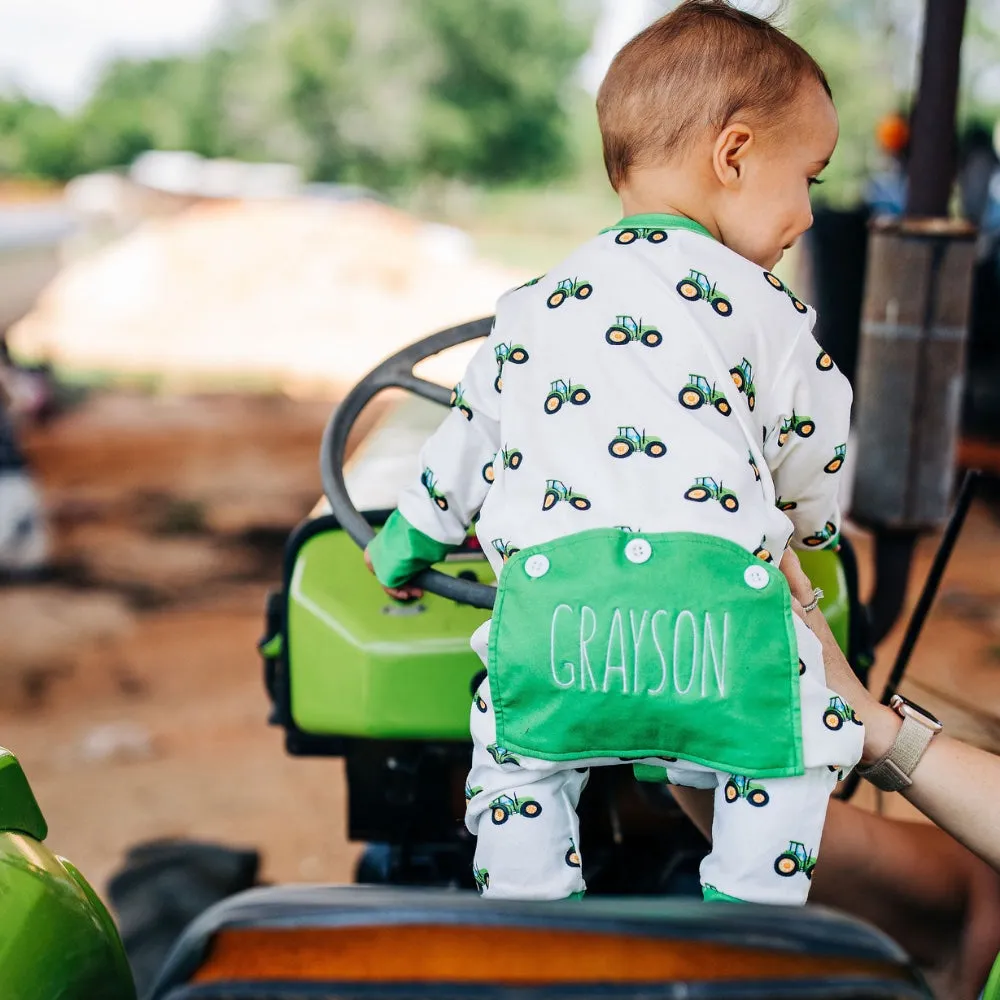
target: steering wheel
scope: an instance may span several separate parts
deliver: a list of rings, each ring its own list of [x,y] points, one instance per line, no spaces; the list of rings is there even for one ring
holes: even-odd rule
[[[457,345],[488,336],[494,317],[489,316],[438,332],[407,347],[386,359],[362,379],[348,394],[334,412],[324,431],[321,445],[320,464],[322,485],[334,515],[341,526],[358,546],[364,549],[374,536],[374,531],[365,518],[355,507],[348,494],[344,478],[344,460],[348,437],[362,410],[377,394],[391,387],[401,388],[446,407],[450,405],[452,390],[414,375],[413,369],[419,362]],[[435,570],[425,570],[413,578],[412,583],[434,594],[481,609],[493,609],[496,591],[493,586],[450,576]]]

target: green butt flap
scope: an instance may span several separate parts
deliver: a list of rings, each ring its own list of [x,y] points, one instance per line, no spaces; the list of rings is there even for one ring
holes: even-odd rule
[[[497,725],[497,742],[509,750],[542,759],[677,757],[747,777],[781,777],[802,774],[798,655],[788,586],[780,571],[729,540],[694,533],[630,534],[614,528],[586,531],[520,550],[503,568],[492,621],[488,664]]]

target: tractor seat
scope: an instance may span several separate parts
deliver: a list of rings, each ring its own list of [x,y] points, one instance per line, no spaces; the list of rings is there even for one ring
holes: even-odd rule
[[[530,998],[565,997],[637,998],[641,997],[754,998],[926,998],[932,996],[902,950],[877,930],[852,918],[818,907],[800,908],[702,902],[698,900],[607,897],[545,903],[483,901],[470,892],[372,887],[300,887],[250,889],[210,908],[190,926],[173,949],[148,1000],[285,1000],[368,997]]]

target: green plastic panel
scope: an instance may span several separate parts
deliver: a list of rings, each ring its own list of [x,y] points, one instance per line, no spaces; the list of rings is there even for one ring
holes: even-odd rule
[[[22,833],[42,842],[47,836],[47,825],[20,764],[15,756],[4,748],[0,746],[0,830]]]
[[[847,654],[850,625],[850,597],[845,573],[839,555],[831,549],[797,551],[804,571],[814,585],[824,591],[824,595],[819,604],[841,649]]]
[[[311,734],[391,739],[463,740],[469,739],[470,681],[483,665],[468,643],[472,633],[489,614],[427,593],[416,604],[402,605],[390,599],[364,565],[361,552],[344,532],[337,530],[315,534],[299,548],[288,594],[287,626],[292,716],[299,729]],[[445,562],[437,567],[447,573],[474,572],[481,583],[493,582],[493,573],[484,558]]]

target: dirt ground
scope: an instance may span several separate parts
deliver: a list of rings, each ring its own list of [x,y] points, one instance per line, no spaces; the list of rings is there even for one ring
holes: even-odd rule
[[[338,761],[290,759],[284,753],[280,732],[265,725],[267,707],[255,644],[261,632],[264,592],[278,580],[282,539],[319,497],[317,452],[330,404],[266,396],[149,396],[121,392],[94,396],[78,410],[27,436],[28,452],[43,485],[55,535],[55,576],[45,583],[0,587],[0,627],[5,647],[0,666],[0,741],[19,755],[50,824],[49,846],[73,859],[101,891],[129,844],[166,835],[204,838],[261,849],[265,879],[279,881],[348,881],[358,848],[345,840],[344,775]],[[993,505],[976,504],[910,671],[907,692],[939,713],[954,732],[983,746],[1000,750],[1000,524]],[[901,634],[899,627],[880,649],[879,671],[886,673]],[[936,542],[921,543],[913,580],[922,580]],[[862,567],[868,569],[869,540],[857,534]],[[889,811],[907,813],[906,803],[894,802]]]

